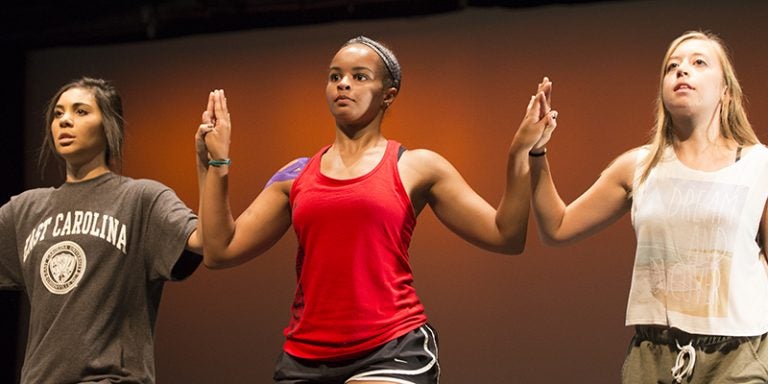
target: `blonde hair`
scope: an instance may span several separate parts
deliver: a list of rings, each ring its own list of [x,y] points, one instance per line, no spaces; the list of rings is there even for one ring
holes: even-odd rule
[[[646,180],[650,172],[659,162],[666,147],[672,144],[673,134],[671,118],[663,103],[663,83],[667,70],[667,65],[670,57],[680,44],[688,40],[697,39],[711,42],[715,48],[723,71],[723,81],[726,89],[720,105],[720,133],[722,137],[735,140],[739,145],[748,145],[760,143],[748,120],[744,106],[744,96],[736,75],[731,59],[724,42],[716,35],[708,32],[696,31],[688,31],[674,40],[669,46],[662,62],[658,94],[656,102],[656,120],[651,139],[648,145],[649,150],[640,179],[641,183]]]

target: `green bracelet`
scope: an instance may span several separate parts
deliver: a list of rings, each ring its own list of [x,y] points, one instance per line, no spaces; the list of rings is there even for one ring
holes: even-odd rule
[[[231,163],[231,159],[226,158],[228,159],[213,159],[209,160],[208,165],[216,167],[219,167],[225,165],[229,166]]]

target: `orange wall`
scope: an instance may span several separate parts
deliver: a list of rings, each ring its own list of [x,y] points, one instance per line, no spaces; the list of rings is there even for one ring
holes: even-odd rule
[[[197,196],[194,174],[193,136],[210,89],[225,88],[233,118],[231,190],[233,211],[240,213],[276,169],[297,156],[308,156],[333,139],[333,123],[323,97],[327,64],[338,46],[348,38],[363,33],[388,43],[398,55],[403,68],[403,90],[384,121],[384,133],[411,148],[429,147],[448,158],[480,194],[496,205],[501,193],[506,150],[537,83],[544,74],[554,80],[553,102],[561,117],[548,154],[561,195],[569,202],[583,192],[615,156],[645,141],[651,124],[660,61],[668,43],[687,29],[704,28],[719,33],[731,46],[742,85],[749,98],[750,117],[763,141],[768,141],[768,76],[764,74],[767,2],[635,1],[521,9],[485,8],[434,16],[271,29],[134,44],[42,50],[29,55],[27,113],[30,154],[39,134],[37,127],[44,101],[67,80],[85,74],[113,79],[123,94],[129,126],[124,174],[155,179],[173,187],[184,201],[195,208]],[[421,214],[411,250],[417,288],[441,337],[442,384],[534,382],[616,383],[631,332],[623,324],[634,250],[634,235],[627,217],[589,240],[561,248],[543,248],[532,225],[525,254],[509,258],[473,248],[442,226],[428,209]],[[287,323],[294,284],[293,263],[295,239],[291,231],[271,251],[239,268],[221,271],[199,270],[188,282],[167,285],[157,329],[158,379],[163,384],[198,382],[268,382],[282,341],[281,330]],[[32,164],[27,169],[29,186],[41,184]]]

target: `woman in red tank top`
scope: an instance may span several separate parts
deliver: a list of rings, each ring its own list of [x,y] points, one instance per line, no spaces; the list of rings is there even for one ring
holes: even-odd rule
[[[293,225],[299,244],[297,259],[297,286],[292,319],[285,330],[286,342],[273,379],[278,383],[437,383],[438,373],[436,334],[426,323],[422,306],[412,287],[412,276],[408,260],[408,246],[417,215],[428,204],[442,223],[467,241],[491,252],[518,254],[524,250],[530,200],[528,157],[544,154],[542,145],[555,127],[556,112],[550,109],[551,82],[545,77],[532,98],[509,150],[505,191],[497,207],[491,206],[468,185],[451,163],[435,152],[425,149],[405,150],[396,142],[385,138],[380,130],[384,114],[396,99],[401,86],[401,70],[395,55],[380,42],[362,36],[346,41],[330,62],[326,87],[326,100],[336,123],[333,143],[322,148],[315,156],[291,161],[275,175],[248,208],[235,220],[230,212],[227,183],[231,123],[223,90],[212,91],[196,137],[199,157],[211,166],[200,184],[204,202],[201,214],[205,242],[204,263],[211,268],[235,267],[268,250]]]

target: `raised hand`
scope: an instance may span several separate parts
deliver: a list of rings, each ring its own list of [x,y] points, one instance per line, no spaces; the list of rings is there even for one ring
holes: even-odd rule
[[[209,93],[208,103],[206,109],[202,114],[201,123],[198,128],[195,137],[195,144],[198,163],[200,165],[204,168],[207,168],[208,162],[210,159],[205,141],[205,136],[213,129],[214,125],[212,121],[213,109],[213,92]]]
[[[552,133],[556,126],[557,111],[552,110],[550,104],[551,100],[552,82],[545,76],[540,84],[538,84],[537,92],[531,99],[527,107],[525,116],[522,121],[515,137],[515,142],[529,151],[536,152],[541,152],[551,137]]]
[[[548,113],[551,109],[551,104],[552,83],[546,75],[542,80],[537,87],[537,93],[544,93],[544,99],[540,103],[540,119],[544,118],[546,113]]]
[[[203,144],[198,141],[198,157],[200,157],[200,150],[201,144],[205,146],[208,158],[220,160],[229,158],[229,153],[231,129],[230,115],[227,106],[226,97],[223,90],[215,90],[210,93],[207,107],[202,116],[202,123],[199,127],[197,137],[203,138]]]

